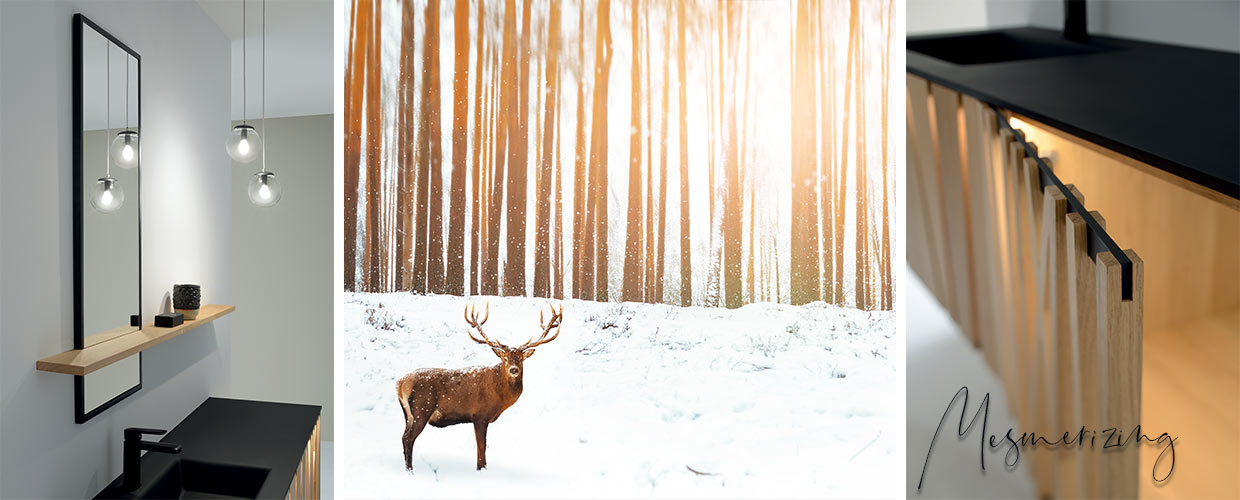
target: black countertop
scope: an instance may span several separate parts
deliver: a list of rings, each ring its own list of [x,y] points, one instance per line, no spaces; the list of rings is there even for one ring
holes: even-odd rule
[[[929,42],[961,34],[908,37],[907,68],[910,73],[1044,123],[1233,198],[1240,199],[1240,54],[1093,35],[1076,55],[959,65],[914,51]],[[987,31],[1067,45],[1059,31],[1033,28]],[[985,53],[987,46],[962,47],[962,57],[985,58],[985,54],[964,56],[966,50]]]
[[[182,459],[249,466],[269,470],[257,498],[284,499],[296,473],[306,446],[322,409],[317,406],[219,398],[212,397],[205,401],[159,441],[181,445],[180,454],[146,453],[141,460],[143,487],[132,493],[120,493],[118,489],[122,478],[118,477],[98,497],[111,498],[125,498],[140,494],[147,485],[175,462]]]

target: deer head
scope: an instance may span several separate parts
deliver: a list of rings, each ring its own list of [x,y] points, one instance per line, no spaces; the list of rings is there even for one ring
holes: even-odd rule
[[[480,320],[475,305],[467,305],[464,311],[465,320],[472,330],[467,330],[470,339],[478,343],[488,345],[501,361],[501,370],[514,381],[521,381],[523,361],[533,355],[537,346],[551,342],[558,337],[562,316],[562,306],[558,311],[554,306],[550,306],[551,316],[549,320],[544,321],[544,312],[540,310],[540,326],[543,330],[537,339],[532,338],[525,343],[517,347],[510,347],[491,339],[484,333],[482,326],[489,318],[489,302],[485,307]],[[555,333],[548,337],[554,328]],[[475,330],[479,336],[473,335]]]

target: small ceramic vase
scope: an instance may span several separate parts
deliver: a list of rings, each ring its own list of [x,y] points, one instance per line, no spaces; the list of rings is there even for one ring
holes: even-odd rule
[[[196,284],[175,284],[173,291],[173,305],[176,312],[183,314],[186,320],[191,320],[196,319],[200,307],[201,293],[201,287]]]

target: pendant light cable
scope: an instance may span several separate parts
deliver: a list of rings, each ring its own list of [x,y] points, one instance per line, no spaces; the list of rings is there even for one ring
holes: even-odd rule
[[[246,64],[246,12],[245,0],[242,0],[243,14],[243,80],[242,84],[243,88],[243,125],[247,123],[247,102],[246,95],[247,91]]]
[[[262,57],[260,95],[262,103],[261,104],[260,125],[264,137],[268,139],[265,127],[265,61],[265,43],[266,39],[265,28],[266,14],[265,12],[266,0],[262,0],[262,19],[261,23],[262,37],[262,42],[261,49]],[[266,172],[265,164],[266,162],[265,147],[268,140],[263,140],[261,144],[262,163],[261,168],[263,172]]]
[[[110,46],[105,42],[105,102],[105,134],[104,139],[106,163],[105,164],[105,177],[110,177],[110,168],[111,152],[109,144],[110,134]]]

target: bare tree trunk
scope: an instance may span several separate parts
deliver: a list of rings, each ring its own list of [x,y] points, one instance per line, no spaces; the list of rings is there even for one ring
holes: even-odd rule
[[[510,161],[510,151],[517,146],[508,144],[511,129],[517,115],[514,93],[517,88],[516,6],[514,0],[506,0],[503,27],[503,41],[501,74],[499,86],[499,105],[496,118],[496,134],[494,160],[492,175],[493,186],[490,203],[489,218],[490,225],[489,232],[488,250],[490,258],[485,268],[483,294],[488,295],[499,295],[499,273],[501,222],[503,216],[504,200],[505,161]],[[507,261],[506,266],[512,263]]]
[[[836,300],[840,304],[844,304],[843,280],[845,213],[842,209],[845,205],[847,188],[847,165],[849,138],[847,124],[852,97],[852,90],[856,86],[853,80],[858,48],[856,42],[859,20],[859,0],[850,0],[849,38],[847,50],[846,71],[843,117],[844,121],[840,130],[840,141],[841,149],[839,174],[840,178],[835,187],[836,194],[835,237],[836,278],[834,283]]]
[[[367,169],[366,189],[367,193],[366,238],[367,242],[366,253],[367,259],[365,271],[367,276],[367,284],[366,291],[380,291],[380,264],[383,260],[380,250],[379,243],[380,153],[381,149],[382,117],[380,106],[380,50],[381,42],[380,31],[376,25],[367,35],[372,37],[368,50],[366,91],[367,149],[366,157]],[[373,0],[373,20],[381,19],[381,1]]]
[[[689,178],[688,161],[686,95],[686,20],[684,2],[676,2],[678,14],[678,58],[679,92],[678,96],[679,114],[680,175],[681,213],[680,232],[681,292],[680,305],[687,307],[692,305],[692,278],[691,251]]]
[[[666,21],[665,32],[663,86],[660,129],[662,134],[661,138],[660,155],[658,213],[657,237],[656,260],[654,278],[655,285],[653,302],[663,303],[664,299],[665,250],[666,222],[667,176],[668,178],[667,160],[669,100],[670,66],[672,31],[669,12]]]
[[[735,88],[738,70],[737,57],[737,29],[739,18],[736,11],[740,6],[734,2],[728,2],[726,6],[726,19],[729,36],[729,44],[726,57],[730,64],[731,91],[727,106],[726,122],[728,127],[727,149],[725,163],[725,174],[723,227],[724,269],[724,291],[725,307],[736,308],[742,306],[742,246],[743,242],[742,227],[742,199],[743,191],[740,180],[740,171]]]
[[[889,215],[888,172],[888,109],[889,59],[892,48],[891,41],[894,17],[893,18],[894,6],[887,5],[887,21],[884,28],[886,32],[886,41],[883,49],[882,94],[882,115],[881,119],[882,137],[882,177],[883,181],[881,255],[880,259],[882,287],[881,310],[893,310],[893,296],[890,249],[890,229],[891,219]]]
[[[507,220],[507,253],[504,271],[504,295],[522,296],[526,294],[525,271],[525,262],[527,183],[529,94],[529,52],[531,0],[523,0],[522,27],[520,34],[520,46],[518,50],[519,69],[516,78],[517,101],[511,115],[510,130],[515,129],[515,137],[510,134],[509,163],[507,189],[508,193]]]
[[[642,151],[641,130],[641,93],[640,34],[640,0],[632,0],[631,96],[630,137],[630,157],[628,183],[628,193],[622,301],[641,301],[643,297],[642,236],[642,183],[641,160]]]
[[[448,246],[446,258],[446,275],[444,281],[445,293],[462,296],[465,292],[464,282],[464,239],[465,231],[464,218],[466,210],[465,197],[465,187],[468,158],[468,133],[469,99],[468,93],[470,44],[469,21],[469,0],[457,0],[454,16],[455,58],[453,100],[453,145],[450,193],[448,211]]]
[[[612,54],[609,9],[611,0],[600,0],[598,7],[598,30],[595,55],[596,66],[593,105],[591,157],[591,187],[589,204],[593,207],[593,229],[596,241],[593,249],[587,246],[587,253],[593,253],[595,269],[593,275],[595,282],[593,291],[596,301],[608,301],[608,235],[607,128],[607,102],[609,83],[609,73]]]
[[[653,302],[654,288],[654,213],[657,209],[654,204],[654,183],[653,133],[653,105],[654,95],[651,81],[653,70],[653,66],[650,61],[650,42],[653,38],[649,28],[649,14],[644,16],[643,26],[644,52],[645,59],[644,64],[647,69],[644,80],[646,100],[646,110],[643,134],[646,140],[645,149],[646,156],[645,167],[645,207],[643,226],[644,230],[643,275],[643,298],[645,302]]]
[[[867,181],[868,177],[866,140],[865,74],[861,56],[855,59],[857,78],[857,109],[858,131],[856,138],[858,145],[856,153],[857,161],[856,230],[855,252],[856,256],[855,271],[856,308],[866,310],[870,309],[869,279],[868,205],[869,201]],[[857,30],[858,50],[864,53],[863,30]]]
[[[549,6],[547,61],[544,93],[546,94],[541,170],[537,187],[539,193],[536,202],[537,208],[534,281],[534,295],[540,297],[550,297],[552,264],[551,259],[551,227],[553,212],[551,187],[554,181],[554,145],[558,82],[558,57],[560,10],[559,4],[554,2]],[[554,213],[559,214],[557,202]],[[557,198],[559,190],[555,189]]]
[[[357,276],[357,250],[358,240],[357,215],[359,202],[358,193],[361,164],[362,116],[364,105],[364,80],[368,52],[368,45],[371,35],[371,0],[353,0],[350,44],[346,70],[344,112],[345,118],[344,131],[344,286],[347,291],[359,290]]]
[[[444,280],[443,205],[442,131],[440,105],[441,101],[439,58],[439,0],[427,0],[426,21],[427,43],[423,46],[427,52],[427,66],[424,70],[430,85],[428,91],[424,95],[426,99],[424,106],[429,105],[428,119],[430,133],[426,139],[429,154],[428,245],[427,276],[427,290],[439,294],[445,293]]]
[[[480,3],[478,11],[477,33],[478,41],[476,53],[474,103],[473,156],[473,168],[471,178],[471,202],[472,202],[470,231],[470,263],[469,282],[467,287],[469,295],[478,295],[478,270],[480,253],[479,240],[481,232],[480,224],[481,220],[480,179],[482,167],[482,121],[484,116],[483,79],[483,65],[485,54],[484,49],[485,41],[484,30],[486,9]]]
[[[584,249],[584,239],[593,237],[584,228],[586,221],[586,210],[587,186],[590,180],[587,178],[585,109],[584,104],[584,88],[586,60],[584,55],[585,37],[585,25],[584,21],[585,3],[584,0],[579,2],[578,51],[578,62],[580,69],[577,83],[576,138],[574,162],[573,228],[572,247],[573,263],[572,298],[584,298],[583,286],[584,276],[593,274],[586,272],[592,268],[592,259],[588,260]],[[592,281],[589,289],[593,290]]]
[[[829,303],[839,304],[841,299],[835,292],[834,282],[835,257],[834,253],[836,238],[842,239],[843,235],[837,235],[833,224],[835,193],[835,171],[839,168],[838,159],[835,153],[835,134],[834,127],[836,122],[835,105],[835,78],[827,79],[827,69],[832,60],[830,56],[834,49],[825,46],[823,24],[823,12],[817,12],[813,18],[815,22],[814,39],[819,53],[827,55],[825,62],[820,57],[815,59],[817,70],[820,98],[826,104],[820,107],[825,111],[820,124],[822,132],[819,136],[822,146],[818,184],[819,190],[820,217],[819,222],[822,234],[820,252],[822,268],[821,273],[821,298]]]
[[[812,76],[811,69],[812,53],[810,21],[812,14],[808,0],[799,0],[795,18],[795,32],[792,51],[794,60],[792,84],[793,105],[792,114],[792,145],[791,248],[791,303],[797,306],[820,298],[819,288],[820,278],[817,219],[817,211],[815,205],[815,174],[817,167],[813,152],[815,145],[812,120],[813,106],[799,106],[795,103],[812,102]]]
[[[556,299],[564,299],[563,233],[564,217],[564,206],[562,194],[562,188],[563,168],[561,152],[561,120],[558,103],[555,112],[556,116],[554,120],[554,167],[553,171],[554,183],[554,202],[552,210],[554,229],[553,235],[552,288],[552,297]],[[558,100],[561,84],[559,77],[557,64],[555,91]],[[557,28],[556,37],[560,36]]]

